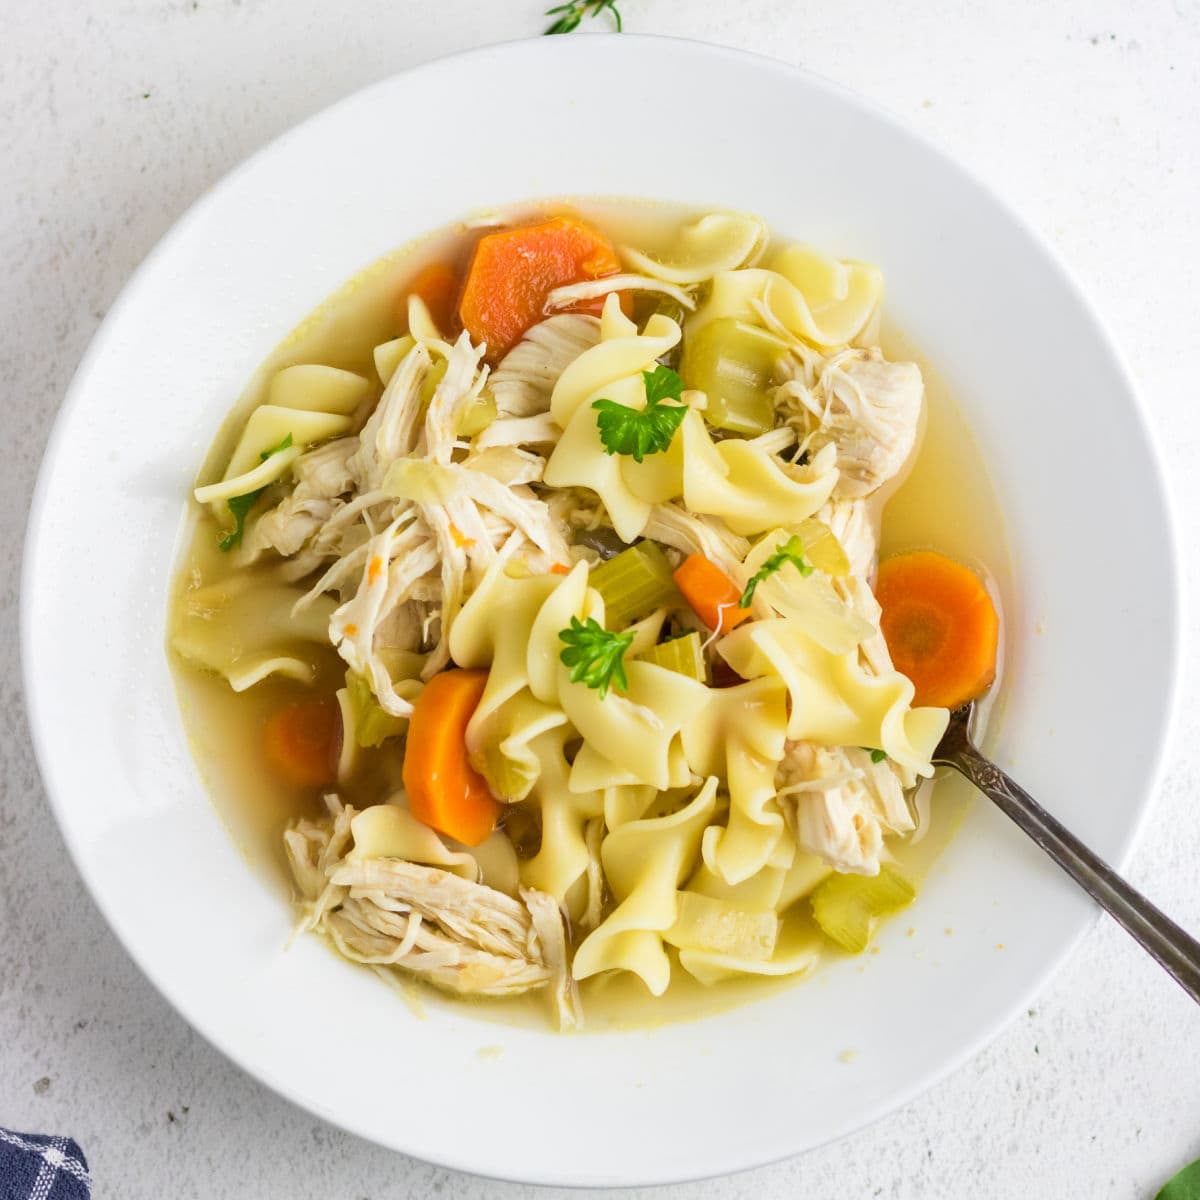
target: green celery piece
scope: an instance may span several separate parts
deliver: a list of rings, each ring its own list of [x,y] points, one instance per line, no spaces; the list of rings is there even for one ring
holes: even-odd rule
[[[656,645],[640,656],[639,661],[653,664],[675,672],[703,683],[707,682],[707,674],[705,660],[702,652],[700,635],[695,630],[687,634]]]
[[[769,333],[732,318],[717,318],[686,338],[679,370],[686,388],[704,391],[709,405],[703,415],[710,426],[750,436],[764,433],[775,427],[774,404],[768,392],[775,366],[784,348]]]
[[[604,601],[606,623],[609,627],[619,629],[643,617],[676,598],[677,593],[670,566],[663,552],[655,542],[643,540],[590,570],[589,585],[599,592]]]
[[[537,780],[537,771],[531,766],[517,762],[505,755],[498,744],[488,742],[478,756],[472,756],[471,764],[484,778],[493,795],[507,803],[513,803],[526,799]]]
[[[915,892],[910,883],[886,864],[875,877],[835,873],[827,877],[813,891],[810,898],[814,918],[824,934],[849,953],[860,953],[867,948],[880,918],[900,910],[914,900]]]
[[[407,727],[407,721],[403,718],[393,716],[385,711],[378,702],[368,681],[354,671],[346,671],[346,685],[355,721],[355,740],[358,746],[364,748],[378,747],[388,740],[401,735]]]

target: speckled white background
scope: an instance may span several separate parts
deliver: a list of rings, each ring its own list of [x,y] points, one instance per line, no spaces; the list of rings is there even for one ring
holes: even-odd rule
[[[115,942],[81,887],[48,814],[23,723],[16,628],[20,552],[29,495],[50,424],[76,362],[126,277],[183,209],[239,160],[290,125],[363,84],[440,53],[538,32],[543,0],[0,0],[0,712],[0,1125],[73,1134],[90,1157],[99,1197],[247,1198],[552,1197],[566,1194],[476,1180],[398,1157],[321,1124],[260,1087],[199,1039],[153,991]],[[1200,405],[1196,369],[1200,232],[1200,2],[1196,0],[932,0],[623,0],[628,29],[719,41],[792,60],[855,88],[898,112],[989,181],[1055,243],[1096,301],[1130,358],[1161,439],[1178,514],[1190,593],[1200,577]],[[1112,924],[1099,923],[1037,1003],[978,1058],[934,1090],[868,1131],[799,1159],[711,1183],[660,1191],[663,1200],[705,1197],[1151,1197],[1163,1178],[1200,1153],[1200,1013]],[[1200,649],[1191,644],[1164,785],[1132,867],[1133,881],[1194,930],[1200,925]],[[1120,463],[1096,463],[1097,487],[1120,487]],[[1122,569],[1120,545],[1095,575]]]

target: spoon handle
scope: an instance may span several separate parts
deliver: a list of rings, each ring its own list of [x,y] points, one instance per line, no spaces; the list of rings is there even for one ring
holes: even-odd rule
[[[983,792],[1107,911],[1165,968],[1195,1001],[1200,1002],[1200,943],[1165,915],[1039,805],[1026,791],[965,739],[935,760],[955,768]]]

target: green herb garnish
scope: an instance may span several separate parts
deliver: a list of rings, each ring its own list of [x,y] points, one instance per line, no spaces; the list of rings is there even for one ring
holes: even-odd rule
[[[612,15],[617,33],[622,31],[622,22],[620,14],[616,7],[616,0],[569,0],[567,2],[548,9],[545,15],[558,17],[553,24],[544,31],[546,35],[565,34],[577,28],[584,16],[595,17],[606,11]]]
[[[864,751],[869,752],[872,764],[877,764],[886,760],[888,756],[884,750],[877,748],[864,747],[859,747]]]
[[[806,577],[812,574],[814,569],[803,557],[803,541],[798,535],[793,535],[787,542],[779,545],[776,550],[750,579],[738,602],[738,606],[744,609],[750,607],[757,585],[789,563],[793,564],[802,576]]]
[[[634,637],[633,631],[618,634],[606,630],[592,617],[581,623],[577,617],[572,617],[570,627],[559,632],[559,639],[567,646],[560,652],[560,659],[570,670],[570,680],[598,690],[601,700],[606,697],[610,682],[620,692],[626,691],[628,687],[623,658]]]
[[[235,520],[234,528],[221,537],[218,544],[221,551],[228,552],[240,545],[243,538],[246,519],[254,505],[266,490],[265,486],[251,492],[232,497],[228,501],[228,507]],[[260,453],[260,460],[264,462],[275,454],[287,449],[293,445],[293,438],[290,431],[277,446]]]
[[[1154,1200],[1196,1200],[1200,1195],[1200,1159],[1183,1168],[1169,1180],[1157,1194]]]
[[[688,410],[686,405],[664,401],[680,401],[683,388],[682,378],[668,367],[657,365],[653,371],[643,371],[647,403],[641,411],[604,398],[593,401],[591,408],[598,411],[597,424],[606,453],[631,455],[638,464],[648,455],[662,452],[668,449]]]

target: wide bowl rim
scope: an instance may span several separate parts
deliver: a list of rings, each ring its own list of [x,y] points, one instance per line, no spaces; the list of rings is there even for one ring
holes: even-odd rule
[[[280,148],[375,91],[385,91],[397,78],[436,73],[445,63],[487,58],[539,42],[538,38],[519,38],[442,55],[375,81],[314,112],[253,151],[190,204],[133,271],[94,334],[64,394],[45,447],[29,509],[21,567],[19,633],[24,698],[30,735],[47,799],[72,862],[114,936],[156,991],[211,1045],[282,1098],[355,1136],[365,1136],[336,1114],[296,1096],[286,1081],[245,1055],[188,995],[177,994],[150,957],[137,954],[118,916],[104,905],[94,866],[74,832],[65,803],[55,786],[47,696],[39,685],[32,647],[36,619],[32,602],[49,487],[61,446],[88,390],[89,378],[144,280],[210,206]],[[1176,723],[1180,685],[1184,597],[1176,511],[1161,447],[1138,384],[1119,342],[1054,245],[991,185],[905,119],[843,85],[808,70],[765,55],[684,37],[636,34],[588,34],[607,43],[656,43],[752,65],[824,92],[928,151],[1004,213],[1051,269],[1108,350],[1146,445],[1157,505],[1162,515],[1170,589],[1162,598],[1170,652],[1163,708],[1165,715],[1154,739],[1138,811],[1111,860],[1119,870],[1127,865],[1149,817],[1166,770],[1167,749]],[[963,1066],[999,1035],[1052,979],[1100,914],[1095,910],[1082,914],[1077,925],[1006,1011],[933,1068],[861,1113],[831,1138],[808,1144],[800,1153],[845,1137],[903,1106]],[[469,1154],[432,1156],[400,1135],[380,1145],[439,1166],[488,1178],[550,1186],[580,1186],[578,1178],[556,1170],[502,1170]],[[780,1145],[768,1157],[728,1155],[727,1166],[693,1173],[670,1166],[621,1181],[623,1186],[692,1182],[779,1161],[798,1153],[795,1146]]]

